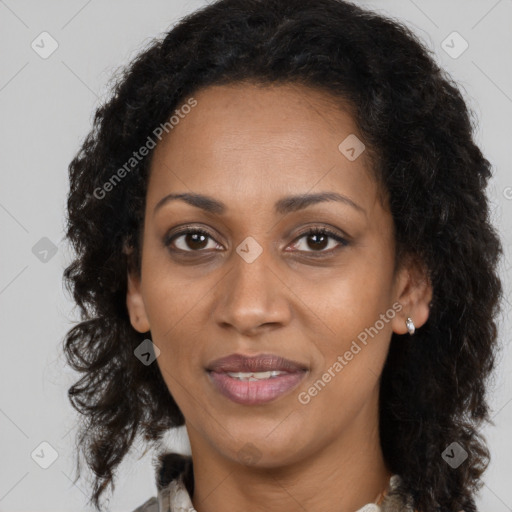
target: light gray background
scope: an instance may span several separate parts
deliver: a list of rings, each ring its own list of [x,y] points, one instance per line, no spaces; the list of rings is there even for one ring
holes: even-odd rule
[[[127,62],[153,38],[172,26],[178,19],[206,3],[202,1],[169,0],[129,1],[74,0],[70,1],[0,0],[0,141],[0,223],[3,237],[0,247],[0,315],[2,334],[0,405],[0,511],[52,511],[89,510],[85,506],[88,483],[85,479],[73,485],[75,416],[65,393],[77,377],[66,366],[61,351],[62,338],[78,317],[62,285],[62,272],[71,259],[70,250],[63,241],[65,204],[68,185],[67,166],[91,127],[93,112],[106,97],[108,82],[115,68]],[[506,253],[502,268],[506,297],[510,296],[510,261],[512,197],[511,152],[512,138],[512,0],[373,0],[359,3],[403,21],[413,29],[437,55],[437,60],[461,85],[464,95],[480,122],[475,137],[496,171],[489,190],[494,220],[502,235]],[[510,309],[507,299],[499,327],[502,347],[490,397],[496,426],[484,429],[493,456],[478,503],[481,511],[512,512],[512,438],[512,358],[508,334],[511,328]],[[130,511],[156,493],[151,458],[139,445],[122,464],[110,507],[112,511]],[[30,45],[45,30],[58,42],[58,49],[47,59],[41,58]],[[455,30],[468,42],[469,48],[456,59],[448,55],[440,44]],[[58,457],[48,469],[42,469],[30,456],[45,441],[57,451]],[[45,236],[56,246],[57,253],[44,262],[31,249]],[[169,444],[187,451],[187,440],[182,429],[168,436]]]

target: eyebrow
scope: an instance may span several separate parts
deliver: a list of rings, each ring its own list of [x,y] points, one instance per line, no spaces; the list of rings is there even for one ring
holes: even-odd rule
[[[318,192],[320,193],[302,194],[291,196],[287,196],[280,199],[275,203],[274,210],[276,214],[284,214],[301,210],[313,205],[324,202],[335,201],[349,205],[358,211],[366,215],[366,210],[346,196],[335,192]],[[220,201],[208,196],[197,193],[181,193],[177,194],[169,194],[160,199],[154,208],[153,215],[162,207],[169,202],[176,200],[181,200],[192,206],[196,207],[213,214],[222,215],[227,211],[226,205]]]

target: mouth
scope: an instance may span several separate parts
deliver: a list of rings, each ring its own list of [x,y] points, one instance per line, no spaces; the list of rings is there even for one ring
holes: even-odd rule
[[[229,356],[213,361],[206,369],[211,382],[217,391],[235,403],[247,405],[254,405],[266,403],[286,394],[298,386],[309,370],[306,365],[272,354],[263,354],[256,356],[244,356],[240,354],[233,354]]]

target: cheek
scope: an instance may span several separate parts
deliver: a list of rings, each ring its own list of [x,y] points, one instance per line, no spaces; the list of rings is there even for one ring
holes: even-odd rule
[[[331,299],[322,303],[321,318],[328,329],[322,329],[322,336],[316,336],[315,349],[320,355],[319,359],[320,363],[306,386],[301,388],[303,404],[307,401],[311,407],[308,412],[311,416],[331,418],[334,428],[354,417],[376,391],[388,351],[392,331],[391,324],[392,316],[386,317],[386,312],[395,313],[383,298],[387,295],[374,286],[370,286],[372,281],[365,281],[368,285],[362,294],[359,280],[354,277],[345,281],[334,290],[326,291]],[[340,414],[336,413],[336,421],[331,412],[332,404],[338,404]],[[385,320],[381,320],[381,314],[385,315]]]
[[[317,336],[317,349],[322,354],[323,364],[319,371],[321,375],[331,367],[331,374],[325,376],[334,383],[329,385],[334,393],[344,393],[355,384],[362,387],[361,391],[372,384],[380,374],[386,357],[392,332],[391,320],[395,315],[392,305],[391,287],[392,281],[390,260],[381,259],[378,263],[372,258],[360,256],[356,258],[340,272],[339,277],[325,281],[318,287],[312,300],[316,302],[314,309],[320,319],[321,336]],[[332,379],[332,373],[337,375]]]
[[[192,388],[197,380],[196,372],[191,372],[190,368],[200,368],[202,350],[200,346],[201,340],[207,339],[203,331],[208,320],[206,313],[201,306],[207,298],[209,290],[202,279],[188,280],[186,287],[180,273],[172,269],[168,262],[166,266],[151,265],[149,260],[144,277],[144,301],[150,326],[152,340],[160,350],[160,355],[156,361],[169,390],[181,409],[187,400],[187,390]]]
[[[330,329],[344,338],[357,335],[361,330],[374,324],[381,314],[383,314],[391,307],[392,289],[391,269],[385,260],[374,263],[370,258],[355,256],[352,262],[336,275],[324,281],[317,289],[315,293],[316,310]],[[311,291],[307,294],[311,297]]]
[[[200,270],[191,266],[181,267],[173,263],[165,248],[148,243],[145,249],[142,272],[142,290],[146,312],[150,323],[152,335],[156,338],[165,341],[176,337],[178,331],[183,331],[183,325],[187,323],[187,318],[198,314],[201,310],[201,303],[206,298],[212,285],[209,280],[202,277]],[[193,329],[198,329],[198,322],[192,324]]]
[[[201,396],[202,381],[207,375],[203,373],[201,356],[204,350],[200,341],[205,338],[204,333],[200,332],[202,328],[192,316],[186,315],[188,310],[181,311],[185,316],[178,317],[176,321],[169,327],[170,322],[162,321],[155,332],[151,331],[154,343],[160,348],[160,354],[157,359],[157,363],[168,389],[182,412],[187,416],[194,417],[194,409],[198,402],[197,397]]]

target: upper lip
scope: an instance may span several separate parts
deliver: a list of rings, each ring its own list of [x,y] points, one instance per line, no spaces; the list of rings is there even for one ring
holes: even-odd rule
[[[245,356],[237,353],[217,359],[211,362],[206,368],[208,371],[221,372],[249,372],[280,371],[295,372],[307,370],[307,366],[301,363],[287,359],[283,357],[273,354],[263,354],[252,356]]]

